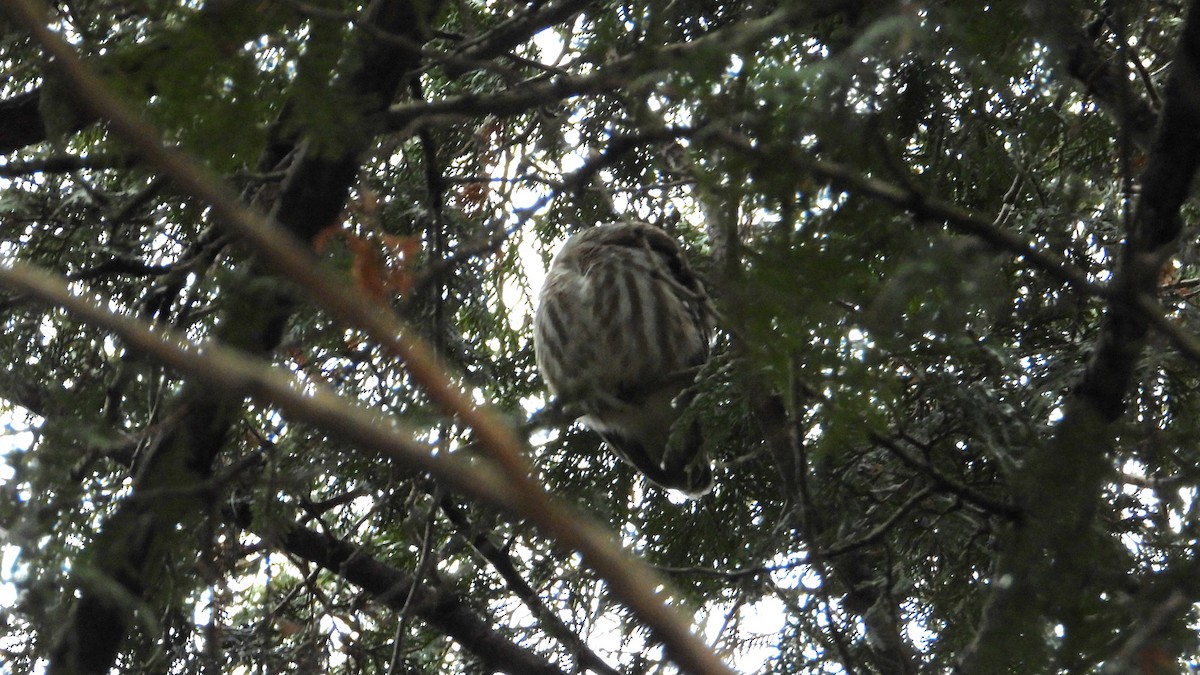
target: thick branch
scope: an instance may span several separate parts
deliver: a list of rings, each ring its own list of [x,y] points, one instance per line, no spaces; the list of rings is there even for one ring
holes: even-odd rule
[[[1200,160],[1200,18],[1194,4],[1189,13],[1164,93],[1165,104],[1151,152],[1140,180],[1141,193],[1113,285],[1114,290],[1098,344],[1078,391],[1109,421],[1121,416],[1130,378],[1149,326],[1149,319],[1139,308],[1139,297],[1155,297],[1161,268],[1173,252],[1182,229],[1181,208],[1189,194]]]
[[[35,89],[0,101],[0,154],[6,154],[42,141],[46,139],[46,129],[39,109],[40,89]]]
[[[536,654],[518,646],[497,633],[486,620],[472,610],[469,602],[454,594],[427,584],[414,585],[412,577],[397,569],[381,562],[359,547],[329,535],[294,526],[280,533],[271,528],[254,529],[257,535],[288,552],[322,567],[358,586],[382,603],[397,611],[405,608],[424,621],[442,631],[479,659],[487,672],[501,672],[516,675],[563,675],[563,671]],[[239,526],[249,527],[247,514],[241,514]]]
[[[1143,150],[1150,150],[1157,114],[1146,99],[1137,96],[1130,84],[1126,71],[1120,63],[1104,58],[1093,40],[1079,24],[1082,15],[1076,2],[1056,0],[1049,2],[1032,2],[1030,6],[1033,23],[1048,40],[1065,65],[1067,72],[1084,86],[1085,91],[1111,114],[1132,143]]]

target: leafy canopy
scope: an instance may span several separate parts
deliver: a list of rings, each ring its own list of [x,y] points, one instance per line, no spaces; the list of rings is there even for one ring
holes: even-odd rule
[[[1183,7],[1169,2],[629,2],[253,1],[11,0],[0,50],[0,249],[5,266],[36,265],[79,296],[205,354],[226,346],[274,368],[318,402],[331,391],[388,433],[402,433],[430,464],[368,453],[346,421],[290,413],[270,386],[216,385],[77,312],[60,309],[1,274],[0,389],[10,433],[0,470],[4,659],[13,673],[51,672],[720,672],[712,662],[760,673],[1125,672],[1171,672],[1200,663],[1196,626],[1197,389],[1190,181],[1195,169],[1186,61],[1197,56]],[[650,484],[547,402],[533,359],[530,321],[543,271],[556,247],[577,228],[620,218],[652,222],[680,239],[718,304],[722,331],[683,420],[699,420],[717,468],[713,494],[687,502]],[[402,340],[428,344],[452,386],[520,432],[533,481],[557,498],[546,521],[530,517],[487,432],[366,327],[348,321],[235,228],[176,171],[163,169],[102,113],[17,12],[33,5],[100,81],[170,145],[229,187],[362,300],[403,320]],[[545,524],[558,515],[581,532],[594,523],[663,579],[660,597],[708,646],[685,642],[613,581],[644,567],[583,556]],[[445,478],[452,470],[480,479],[475,492]]]

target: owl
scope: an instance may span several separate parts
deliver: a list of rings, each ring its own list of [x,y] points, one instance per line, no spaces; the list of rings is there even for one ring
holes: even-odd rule
[[[711,303],[701,282],[688,266],[676,241],[662,230],[645,223],[625,222],[594,226],[571,236],[553,259],[541,292],[534,327],[536,362],[549,391],[567,409],[581,414],[579,421],[599,434],[616,454],[660,486],[678,490],[694,498],[706,493],[712,488],[712,472],[697,422],[674,424],[694,394],[690,386],[709,355],[714,326]]]

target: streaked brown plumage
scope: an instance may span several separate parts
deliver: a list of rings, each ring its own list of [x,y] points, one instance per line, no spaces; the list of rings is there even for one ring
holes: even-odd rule
[[[711,467],[703,451],[698,424],[671,431],[688,394],[698,367],[708,359],[713,327],[705,289],[686,263],[675,240],[661,230],[645,223],[617,223],[591,227],[572,236],[553,259],[541,295],[535,322],[535,344],[538,366],[550,391],[563,404],[582,413],[581,422],[601,435],[615,452],[657,484],[696,496],[706,493],[712,485]]]

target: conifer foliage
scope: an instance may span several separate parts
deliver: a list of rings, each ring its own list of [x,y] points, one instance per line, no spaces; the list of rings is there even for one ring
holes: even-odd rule
[[[1194,180],[1200,153],[1200,3],[1157,0],[840,1],[462,0],[0,0],[0,551],[0,670],[24,673],[881,673],[1171,673],[1199,666],[1200,399]],[[610,221],[648,223],[711,301],[712,338],[654,438],[703,442],[688,453],[712,462],[692,500],[645,478],[549,394],[536,366],[533,315],[549,260],[573,233]]]

